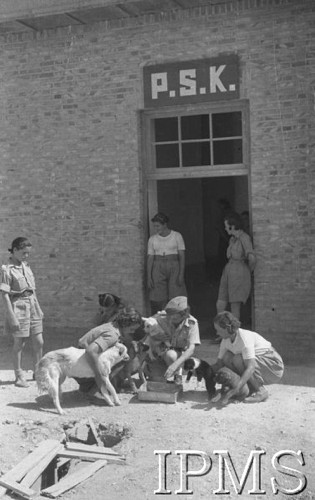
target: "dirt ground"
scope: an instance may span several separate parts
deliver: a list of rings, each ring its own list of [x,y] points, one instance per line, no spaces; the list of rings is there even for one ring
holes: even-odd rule
[[[79,392],[77,383],[73,379],[65,381],[63,404],[67,414],[59,417],[47,395],[38,395],[36,383],[31,380],[32,372],[27,372],[30,383],[29,389],[14,387],[11,365],[11,345],[8,338],[0,337],[0,406],[1,410],[0,427],[1,445],[0,474],[7,472],[34,448],[40,441],[47,439],[63,439],[65,427],[76,422],[86,422],[88,417],[93,417],[96,424],[115,424],[127,430],[126,435],[114,449],[126,456],[126,465],[109,464],[86,481],[63,495],[64,500],[74,498],[79,500],[94,499],[135,500],[163,498],[162,494],[153,493],[159,489],[159,459],[154,450],[167,450],[171,452],[161,470],[161,477],[166,479],[166,488],[171,492],[165,498],[179,498],[196,500],[220,497],[226,498],[263,499],[282,498],[315,499],[315,437],[314,433],[315,411],[315,365],[300,366],[288,365],[282,383],[269,387],[270,397],[266,402],[253,405],[231,404],[223,408],[218,405],[208,403],[204,385],[194,380],[184,383],[184,392],[176,404],[169,404],[139,401],[135,395],[128,393],[121,393],[122,406],[113,408],[89,404],[85,395]],[[215,492],[219,487],[219,459],[218,450],[227,450],[240,479],[251,451],[262,450],[260,474],[261,488],[265,493],[248,493],[253,487],[253,473],[249,472],[247,481],[241,493],[237,494],[227,471],[225,487],[228,492],[220,496]],[[185,480],[182,489],[186,493],[174,494],[180,487],[180,456],[175,454],[176,450],[195,450],[206,453],[212,461],[212,467],[207,474],[189,478],[188,487],[193,493],[187,494]],[[272,465],[272,457],[282,450],[301,451],[305,462],[300,464],[296,456],[283,456],[280,463],[297,471],[276,470]],[[218,347],[204,340],[195,354],[211,362],[216,358]],[[71,344],[69,338],[53,335],[46,344],[45,351]],[[189,470],[199,471],[204,463],[199,455],[188,459]],[[304,491],[289,496],[290,491],[299,490],[300,480],[297,473],[306,478],[307,483]],[[273,476],[281,488],[288,491],[274,494],[270,484]],[[24,365],[27,370],[32,368],[30,352],[27,348]]]

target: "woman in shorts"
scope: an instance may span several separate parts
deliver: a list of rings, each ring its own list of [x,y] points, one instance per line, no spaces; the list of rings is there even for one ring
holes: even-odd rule
[[[30,267],[27,262],[29,257],[32,245],[28,239],[24,237],[18,237],[12,243],[9,251],[11,255],[8,264],[2,266],[0,284],[5,310],[5,332],[13,335],[13,364],[15,372],[15,385],[18,387],[28,387],[24,373],[21,367],[22,353],[25,345],[28,338],[31,337],[32,341],[34,365],[34,371],[37,362],[41,359],[43,350],[43,313],[37,300],[35,282],[34,276]]]

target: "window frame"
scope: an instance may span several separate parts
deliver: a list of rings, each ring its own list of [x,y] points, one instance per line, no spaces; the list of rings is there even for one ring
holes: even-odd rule
[[[197,177],[209,177],[239,175],[245,175],[249,174],[249,105],[248,100],[243,100],[220,102],[203,103],[192,105],[145,109],[140,112],[141,116],[142,141],[143,157],[143,165],[145,165],[145,175],[147,179],[161,179],[174,178]],[[155,142],[153,120],[159,118],[181,117],[183,116],[234,112],[239,110],[242,114],[243,159],[243,163],[224,164],[209,166],[190,166],[192,167],[183,166],[167,168],[159,168],[155,167]],[[210,141],[211,155],[213,155],[213,137]],[[182,154],[180,147],[178,155]]]

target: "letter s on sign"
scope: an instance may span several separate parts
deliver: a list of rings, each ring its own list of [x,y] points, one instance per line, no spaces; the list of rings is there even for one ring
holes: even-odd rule
[[[196,95],[196,70],[194,69],[188,69],[186,70],[180,70],[179,73],[180,92],[180,96],[183,96]]]
[[[157,99],[158,97],[159,92],[163,92],[167,91],[168,88],[167,73],[165,72],[161,73],[152,73],[151,78],[151,83],[152,99]]]
[[[271,477],[271,484],[273,492],[276,495],[279,491],[285,494],[290,495],[295,495],[304,491],[307,485],[307,480],[306,476],[299,471],[290,467],[285,466],[280,464],[280,459],[285,455],[291,456],[297,458],[300,465],[304,466],[305,464],[303,454],[300,450],[296,452],[291,450],[281,450],[275,454],[272,458],[272,465],[275,470],[287,476],[293,477],[298,479],[299,483],[297,487],[293,489],[289,489],[282,486],[278,483],[275,477]]]

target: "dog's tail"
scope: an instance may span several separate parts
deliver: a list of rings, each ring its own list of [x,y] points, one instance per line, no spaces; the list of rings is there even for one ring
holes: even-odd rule
[[[52,387],[59,383],[59,380],[65,378],[68,365],[69,361],[66,357],[61,354],[54,352],[45,355],[37,364],[35,370],[35,380],[36,380],[38,389],[40,393],[47,392],[50,394]]]

